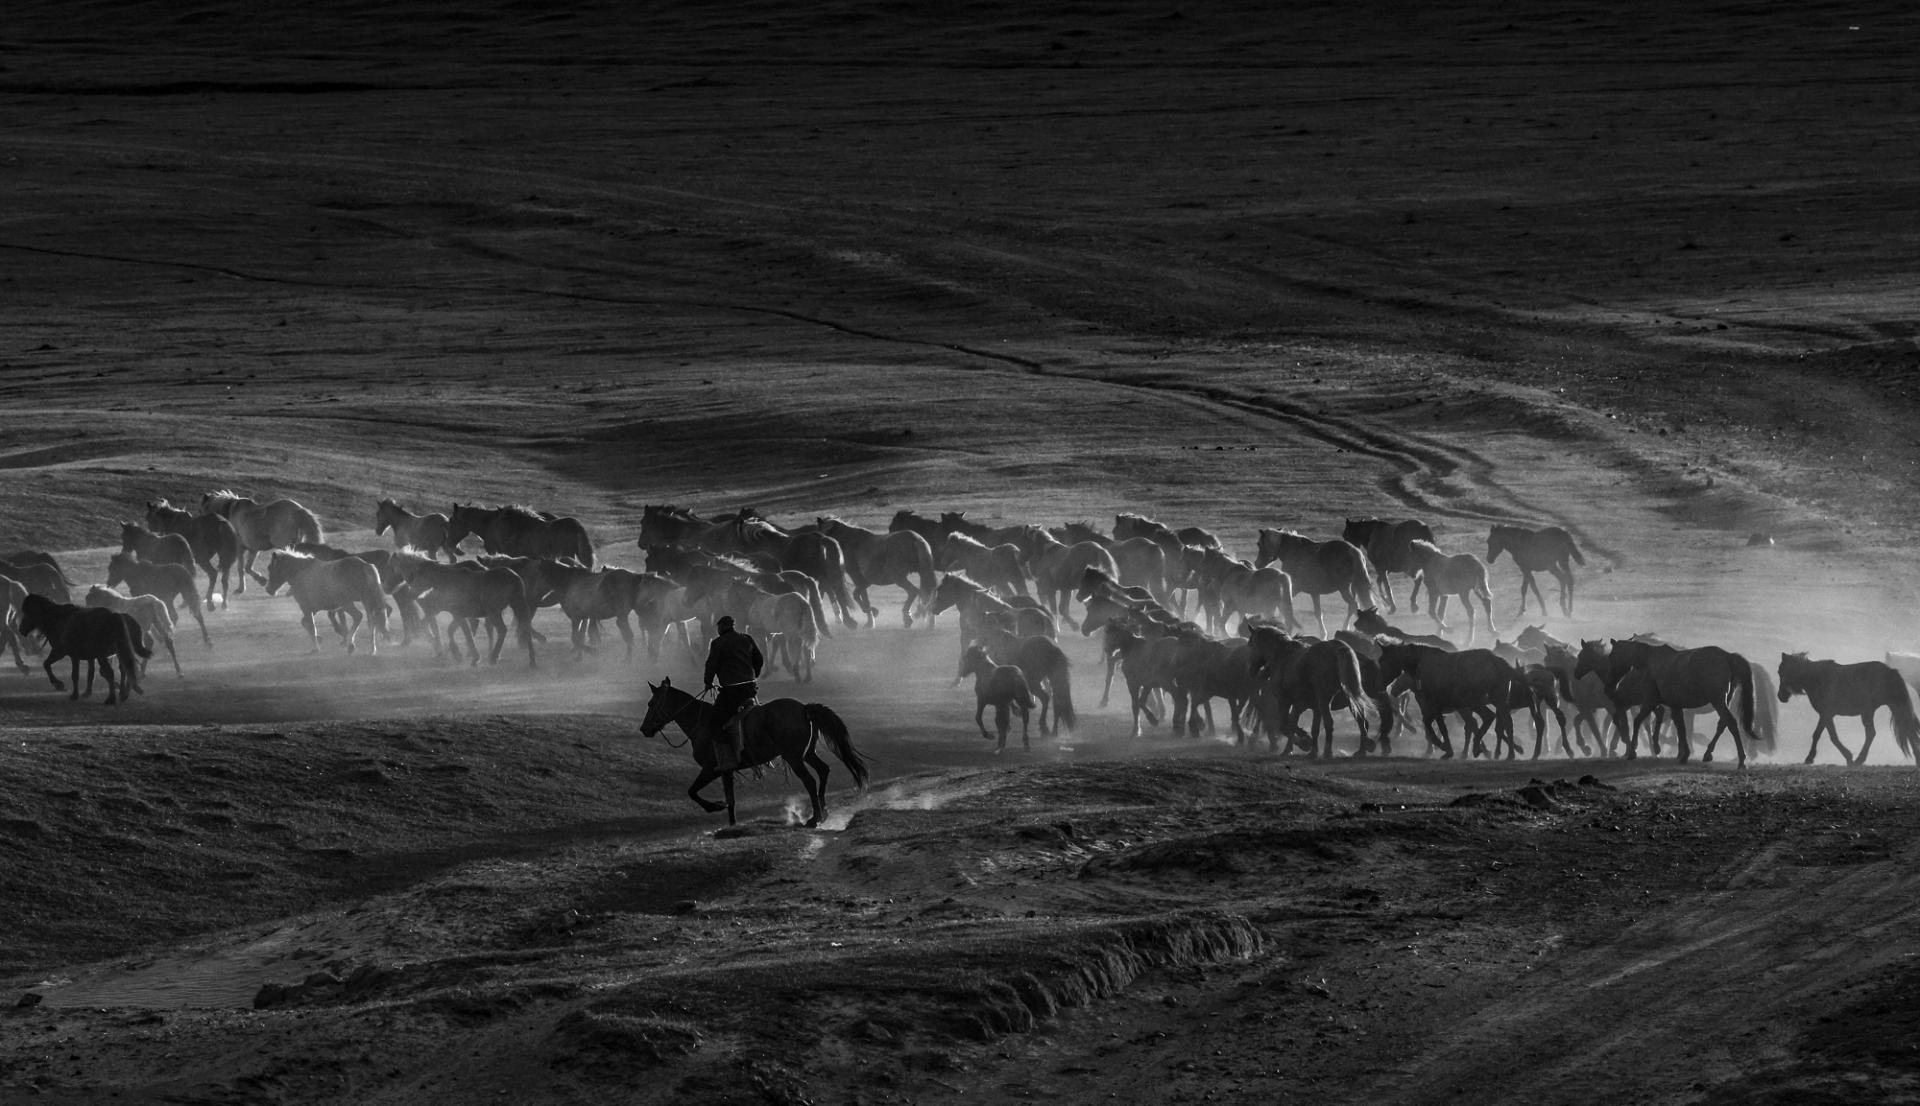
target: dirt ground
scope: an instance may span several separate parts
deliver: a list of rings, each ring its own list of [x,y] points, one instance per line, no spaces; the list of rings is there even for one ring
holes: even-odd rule
[[[1621,5],[907,4],[309,4],[262,20],[243,7],[18,2],[0,48],[0,546],[55,550],[79,582],[102,581],[122,520],[220,488],[305,502],[340,546],[374,548],[373,504],[527,503],[582,518],[607,562],[635,567],[645,504],[884,525],[900,508],[1051,525],[1130,512],[1212,529],[1245,556],[1264,525],[1332,535],[1349,515],[1421,516],[1449,548],[1482,553],[1491,522],[1566,526],[1584,550],[1574,617],[1516,617],[1519,577],[1505,558],[1493,568],[1501,636],[1534,622],[1565,638],[1656,633],[1740,650],[1770,668],[1784,650],[1856,662],[1919,646],[1914,412],[1920,395],[1911,47],[1920,19],[1902,7]],[[859,794],[836,763],[825,827],[801,829],[799,789],[780,773],[742,782],[736,830],[687,801],[688,753],[637,728],[650,680],[698,678],[688,654],[570,656],[555,612],[539,659],[461,668],[414,646],[309,655],[292,601],[249,587],[157,659],[132,703],[69,702],[36,670],[0,674],[0,1101],[62,1103],[887,1103],[891,1102],[1852,1103],[1919,1099],[1920,776],[1885,734],[1863,768],[1806,756],[1814,718],[1800,699],[1779,708],[1782,743],[1745,768],[1664,758],[1441,762],[1404,737],[1392,757],[1315,762],[1208,738],[1130,737],[1124,697],[1100,706],[1096,648],[1069,633],[1081,725],[997,757],[974,730],[954,622],[906,630],[887,588],[880,623],[824,641],[815,683],[766,689],[832,705],[875,772]]]

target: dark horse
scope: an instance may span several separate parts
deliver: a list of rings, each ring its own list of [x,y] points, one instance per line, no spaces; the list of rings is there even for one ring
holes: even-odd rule
[[[863,791],[870,776],[865,761],[853,746],[846,724],[829,708],[819,703],[804,704],[792,698],[780,698],[750,708],[741,719],[742,747],[739,768],[752,768],[780,758],[807,789],[812,809],[807,826],[817,827],[825,813],[829,766],[815,748],[822,737],[852,775],[857,787]],[[711,744],[707,739],[710,704],[663,681],[649,686],[651,694],[640,732],[652,738],[669,724],[677,724],[691,740],[693,755],[701,770],[686,793],[708,813],[726,810],[729,825],[736,824],[733,772],[715,769]],[[718,804],[702,797],[700,791],[716,777],[722,778],[726,802]]]
[[[1367,718],[1378,713],[1377,706],[1366,691],[1358,657],[1350,646],[1340,641],[1314,641],[1291,638],[1276,626],[1259,624],[1249,630],[1249,670],[1252,675],[1264,679],[1279,703],[1278,716],[1283,726],[1290,728],[1289,739],[1298,744],[1297,716],[1303,708],[1313,711],[1313,727],[1305,742],[1310,757],[1322,756],[1321,733],[1325,733],[1324,756],[1334,756],[1333,712],[1344,704],[1352,713],[1366,747]],[[1277,745],[1278,734],[1269,734],[1270,749]]]
[[[1025,674],[1015,665],[997,663],[981,644],[971,644],[961,658],[958,675],[963,678],[968,675],[975,676],[976,709],[975,720],[983,739],[992,739],[984,724],[984,712],[990,705],[994,710],[998,740],[995,753],[1005,752],[1009,730],[1010,713],[1018,713],[1022,723],[1023,748],[1030,749],[1029,719],[1037,704]]]
[[[516,506],[485,508],[469,505],[454,505],[449,513],[445,547],[454,548],[471,533],[480,537],[487,552],[518,557],[572,558],[590,569],[594,564],[594,547],[584,525],[576,518],[556,516]]]
[[[215,514],[198,514],[172,506],[165,498],[147,503],[146,516],[148,528],[158,534],[177,534],[188,542],[194,562],[206,572],[208,581],[207,603],[210,607],[217,598],[226,606],[226,597],[232,586],[232,569],[241,557],[240,541],[234,527],[225,517]]]
[[[1637,756],[1635,733],[1647,715],[1664,708],[1675,721],[1679,761],[1691,759],[1691,743],[1686,710],[1707,707],[1715,711],[1719,723],[1701,760],[1711,761],[1712,749],[1722,732],[1732,732],[1739,766],[1746,766],[1746,740],[1754,739],[1755,681],[1751,665],[1743,656],[1714,646],[1686,649],[1639,641],[1614,639],[1610,641],[1583,641],[1573,676],[1596,673],[1612,693],[1637,672],[1643,674],[1634,700],[1640,708],[1631,728],[1624,726],[1624,710],[1616,710],[1616,724],[1627,736],[1627,758]]]
[[[1896,740],[1903,754],[1911,758],[1920,753],[1920,725],[1905,683],[1898,672],[1881,660],[1844,665],[1831,660],[1810,661],[1805,653],[1782,654],[1778,671],[1780,703],[1788,702],[1794,694],[1804,694],[1819,717],[1805,763],[1812,764],[1823,730],[1849,765],[1864,763],[1877,732],[1872,717],[1882,705],[1889,709]],[[1833,720],[1837,715],[1858,716],[1862,721],[1865,739],[1857,758],[1839,741]]]
[[[1539,601],[1543,616],[1547,613],[1546,604],[1534,576],[1537,571],[1548,571],[1558,583],[1560,603],[1564,616],[1572,617],[1574,581],[1570,562],[1584,565],[1584,559],[1568,532],[1557,525],[1535,530],[1515,526],[1493,525],[1488,540],[1487,565],[1492,565],[1503,551],[1510,553],[1522,574],[1521,603],[1517,617],[1524,618],[1526,613],[1526,596],[1529,588]]]
[[[1420,539],[1434,544],[1436,539],[1429,525],[1417,519],[1384,519],[1383,518],[1346,519],[1342,539],[1364,550],[1373,568],[1375,581],[1390,613],[1397,612],[1396,600],[1387,574],[1395,572],[1405,574],[1413,578],[1413,588],[1409,602],[1416,610],[1420,586],[1417,565],[1410,554],[1410,542]]]
[[[131,619],[119,612],[103,608],[83,608],[31,594],[22,601],[18,632],[23,635],[38,632],[47,640],[50,649],[42,667],[56,689],[66,689],[51,668],[62,657],[71,658],[72,699],[80,698],[79,669],[81,661],[101,662],[99,668],[108,685],[107,706],[127,700],[132,691],[143,691],[138,685],[138,658],[152,656]],[[117,688],[112,662],[119,661],[119,678]]]

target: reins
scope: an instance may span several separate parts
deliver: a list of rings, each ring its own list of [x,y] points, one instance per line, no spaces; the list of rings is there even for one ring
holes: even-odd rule
[[[691,736],[680,743],[673,743],[667,735],[668,727],[677,722],[686,711],[703,702],[705,696],[709,694],[711,689],[704,689],[700,693],[689,697],[688,701],[662,724],[659,731],[662,739],[669,747],[677,749],[686,747],[691,741]]]

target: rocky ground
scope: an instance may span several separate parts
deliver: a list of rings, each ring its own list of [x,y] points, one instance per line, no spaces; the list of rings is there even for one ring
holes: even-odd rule
[[[1569,639],[1649,630],[1774,661],[1785,650],[1856,661],[1915,646],[1913,171],[1896,140],[1910,113],[1910,13],[1802,6],[1693,14],[1655,5],[1400,8],[1068,7],[738,4],[689,11],[528,5],[314,5],[264,21],[218,7],[26,3],[0,45],[0,519],[6,547],[54,549],[82,583],[102,580],[121,520],[223,487],[306,502],[342,546],[371,548],[374,503],[525,502],[581,517],[608,562],[630,564],[644,504],[883,524],[900,508],[1053,524],[1130,512],[1212,528],[1244,556],[1262,525],[1332,533],[1348,515],[1419,515],[1449,548],[1481,552],[1490,522],[1565,525],[1586,550],[1574,617],[1514,616],[1519,577],[1504,559],[1493,574],[1503,637],[1531,621]],[[34,672],[0,671],[0,1099],[43,1102],[1822,1102],[1910,1101],[1916,1090],[1910,943],[1920,777],[1884,736],[1866,767],[1799,766],[1814,719],[1800,701],[1780,708],[1783,742],[1747,769],[1667,759],[1441,763],[1404,738],[1392,758],[1314,762],[1209,739],[1131,738],[1123,704],[1099,705],[1096,650],[1070,635],[1081,727],[995,758],[973,728],[954,626],[844,630],[823,645],[815,684],[768,686],[839,711],[876,776],[863,795],[836,769],[825,828],[799,828],[797,788],[777,773],[743,784],[736,829],[687,802],[687,752],[637,732],[649,681],[697,675],[686,654],[570,656],[550,612],[539,660],[463,669],[413,647],[308,655],[291,601],[248,587],[152,669],[133,703],[69,702]]]

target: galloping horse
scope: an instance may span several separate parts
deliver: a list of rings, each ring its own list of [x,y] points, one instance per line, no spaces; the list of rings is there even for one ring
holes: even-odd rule
[[[1823,730],[1849,765],[1864,764],[1876,734],[1873,716],[1882,705],[1888,707],[1899,750],[1910,759],[1920,755],[1920,724],[1904,680],[1894,668],[1878,660],[1844,665],[1832,660],[1811,661],[1805,653],[1782,654],[1778,672],[1778,701],[1786,703],[1796,694],[1804,694],[1819,717],[1805,763],[1812,764]],[[1858,757],[1852,756],[1838,738],[1834,722],[1836,715],[1861,717],[1865,737]]]
[[[144,561],[157,564],[176,564],[186,567],[191,572],[195,565],[192,547],[185,537],[171,534],[158,534],[137,523],[122,521],[122,552],[134,552]]]
[[[982,738],[991,739],[982,719],[988,706],[994,707],[998,740],[995,753],[1004,752],[1010,727],[1009,714],[1017,711],[1022,722],[1023,748],[1030,749],[1029,723],[1031,714],[1037,704],[1025,675],[1017,665],[995,663],[983,645],[977,643],[968,646],[961,659],[958,675],[961,679],[970,674],[975,677],[976,708],[975,720]]]
[[[178,676],[184,674],[178,662],[172,634],[174,623],[164,603],[152,595],[140,595],[129,598],[107,587],[92,585],[85,596],[85,606],[112,610],[132,616],[142,632],[142,641],[150,650],[155,643],[164,644]],[[145,674],[147,661],[142,659],[141,674]]]
[[[1569,533],[1561,527],[1551,526],[1538,530],[1495,524],[1490,530],[1486,563],[1494,564],[1503,550],[1511,554],[1523,577],[1518,617],[1525,618],[1527,592],[1530,588],[1540,604],[1543,617],[1547,612],[1546,604],[1534,576],[1535,571],[1548,571],[1559,584],[1559,600],[1564,615],[1571,618],[1573,609],[1574,579],[1569,561],[1584,565],[1585,561]]]
[[[269,595],[275,594],[281,586],[288,586],[302,613],[301,624],[312,640],[312,652],[319,653],[320,641],[313,615],[317,612],[345,611],[352,621],[345,629],[335,628],[351,656],[356,650],[356,635],[364,617],[375,629],[370,648],[377,656],[379,636],[387,633],[387,607],[377,571],[368,563],[352,556],[328,561],[292,551],[275,551],[270,557],[266,586]]]
[[[240,540],[231,523],[218,514],[196,514],[173,506],[165,498],[147,503],[146,518],[148,528],[159,534],[176,534],[188,541],[194,562],[206,572],[208,581],[207,602],[210,607],[217,597],[225,606],[227,592],[232,588],[231,571],[241,556]]]
[[[396,549],[412,548],[435,558],[444,551],[449,562],[458,561],[458,551],[454,542],[449,540],[449,517],[437,512],[417,516],[391,499],[381,499],[377,505],[375,515],[375,535],[379,536],[391,528]]]
[[[1277,559],[1291,579],[1295,594],[1307,594],[1312,597],[1316,619],[1322,636],[1327,634],[1320,595],[1338,592],[1347,602],[1349,612],[1342,628],[1350,623],[1358,609],[1374,605],[1365,554],[1356,546],[1342,539],[1317,541],[1292,531],[1260,529],[1255,567],[1264,567]]]
[[[1001,620],[988,618],[981,642],[991,654],[1001,656],[1020,669],[1039,704],[1039,722],[1043,736],[1074,729],[1077,719],[1072,697],[1070,662],[1054,638],[1043,635],[1022,636],[997,624]]]
[[[72,700],[80,698],[79,668],[81,661],[96,662],[108,686],[106,705],[127,701],[132,691],[139,691],[137,658],[151,657],[151,651],[141,642],[138,627],[128,615],[101,608],[84,608],[54,601],[39,595],[29,595],[22,601],[18,629],[19,634],[41,633],[50,645],[42,668],[57,691],[66,688],[52,671],[55,662],[64,657],[71,659]],[[112,664],[119,661],[119,677],[117,686]]]
[[[1458,712],[1464,724],[1463,753],[1483,752],[1483,739],[1491,723],[1497,743],[1516,748],[1508,706],[1514,699],[1513,683],[1525,682],[1517,668],[1485,648],[1449,653],[1429,646],[1381,640],[1380,675],[1389,683],[1410,678],[1429,744],[1442,750],[1443,760],[1455,755],[1444,715]]]
[[[1429,525],[1417,519],[1348,518],[1341,538],[1363,549],[1373,567],[1374,577],[1390,614],[1398,610],[1388,574],[1397,572],[1413,577],[1413,588],[1409,600],[1410,606],[1417,606],[1420,584],[1416,567],[1410,555],[1409,544],[1416,539],[1434,543],[1435,537]]]
[[[324,538],[320,522],[312,512],[291,499],[279,499],[263,505],[253,499],[239,496],[232,491],[223,489],[203,495],[202,513],[223,516],[233,527],[241,549],[241,576],[238,590],[243,593],[248,575],[263,584],[266,579],[253,568],[258,552],[289,548],[300,542],[322,542]]]
[[[1685,650],[1639,641],[1614,639],[1610,641],[1582,641],[1574,676],[1596,672],[1611,692],[1621,687],[1636,671],[1645,675],[1634,701],[1640,708],[1631,728],[1624,727],[1623,711],[1616,711],[1616,724],[1627,733],[1627,758],[1637,757],[1635,733],[1647,715],[1664,708],[1675,720],[1679,761],[1691,758],[1691,738],[1685,710],[1711,707],[1719,722],[1702,760],[1711,760],[1711,748],[1723,732],[1732,732],[1739,767],[1746,764],[1746,741],[1754,736],[1755,680],[1749,662],[1741,655],[1713,646]]]
[[[515,618],[515,635],[528,651],[529,667],[536,667],[535,643],[531,623],[536,607],[521,576],[509,568],[463,564],[445,565],[415,553],[397,553],[394,558],[395,569],[418,596],[437,657],[441,653],[437,616],[443,612],[449,614],[448,642],[451,646],[455,627],[465,632],[472,665],[477,666],[479,658],[472,629],[473,621],[484,620],[492,642],[489,664],[496,663],[508,635],[502,612],[510,610]]]
[[[863,791],[869,778],[867,766],[852,744],[847,726],[831,709],[820,703],[803,704],[793,698],[780,698],[751,707],[741,718],[742,745],[738,769],[749,769],[781,758],[806,789],[812,806],[807,825],[816,828],[826,812],[826,786],[830,768],[815,748],[822,737],[852,775],[857,787]],[[726,810],[729,825],[735,824],[734,771],[715,769],[708,724],[711,705],[664,680],[658,685],[648,685],[651,693],[640,732],[651,738],[669,724],[677,724],[691,740],[693,756],[702,769],[686,793],[708,813]],[[724,804],[704,799],[699,792],[716,777],[723,779]]]
[[[1430,616],[1444,633],[1448,628],[1443,617],[1449,598],[1458,596],[1469,617],[1468,645],[1472,643],[1476,632],[1476,622],[1472,602],[1474,596],[1480,599],[1488,621],[1490,635],[1497,634],[1491,603],[1487,567],[1479,558],[1469,553],[1449,555],[1429,541],[1415,540],[1409,543],[1409,556],[1414,563],[1418,581],[1423,581],[1428,590]]]
[[[918,533],[908,530],[878,533],[829,516],[817,519],[817,531],[840,542],[859,605],[866,611],[868,628],[872,628],[874,612],[867,591],[875,584],[891,584],[901,589],[907,597],[902,612],[905,626],[911,628],[916,606],[932,625],[931,609],[936,580],[934,554],[930,543]],[[916,585],[912,578],[917,575],[920,582]]]
[[[588,568],[594,565],[594,546],[585,528],[578,519],[548,514],[517,506],[489,508],[455,504],[449,513],[446,546],[453,549],[470,534],[478,535],[488,553],[519,557],[572,558]]]

